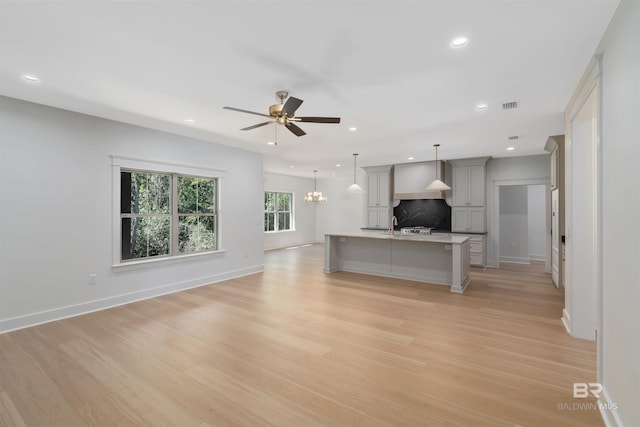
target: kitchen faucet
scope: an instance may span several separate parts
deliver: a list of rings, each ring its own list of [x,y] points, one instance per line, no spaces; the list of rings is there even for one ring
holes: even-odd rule
[[[396,216],[394,215],[391,217],[390,224],[388,231],[392,233],[394,230],[394,226],[396,226],[398,225],[398,221]]]

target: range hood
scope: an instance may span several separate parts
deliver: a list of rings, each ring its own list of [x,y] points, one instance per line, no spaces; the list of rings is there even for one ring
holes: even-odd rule
[[[436,178],[436,167],[439,176],[444,182],[448,183],[445,175],[445,161],[431,161],[429,162],[420,162],[394,165],[394,185],[393,200],[400,200],[437,199],[446,199],[446,191],[428,191],[424,189]]]
[[[446,199],[446,193],[443,191],[422,191],[424,192],[408,193],[393,193],[393,200],[416,200],[423,199],[421,200],[434,199]]]

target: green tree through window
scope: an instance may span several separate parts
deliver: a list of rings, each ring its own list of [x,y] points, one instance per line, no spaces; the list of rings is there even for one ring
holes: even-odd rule
[[[284,231],[293,229],[293,193],[265,192],[264,195],[265,207],[264,228],[264,232]]]
[[[121,260],[128,260],[159,256],[166,256],[214,250],[217,248],[217,240],[216,179],[139,171],[121,170]]]

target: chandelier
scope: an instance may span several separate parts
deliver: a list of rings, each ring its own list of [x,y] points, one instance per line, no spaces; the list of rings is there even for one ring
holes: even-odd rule
[[[327,201],[327,197],[325,197],[322,193],[322,192],[317,191],[317,177],[316,179],[317,170],[314,170],[314,188],[313,192],[308,192],[308,193],[304,200],[308,203],[312,203],[325,202]]]

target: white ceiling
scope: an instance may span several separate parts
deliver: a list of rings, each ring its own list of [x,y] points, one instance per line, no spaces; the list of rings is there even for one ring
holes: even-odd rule
[[[568,0],[296,1],[41,1],[0,1],[0,91],[3,95],[217,142],[263,153],[265,171],[310,177],[317,168],[319,177],[352,173],[353,153],[359,153],[358,166],[405,163],[410,155],[417,161],[434,159],[433,143],[440,143],[439,157],[445,159],[490,155],[496,157],[542,154],[547,136],[563,133],[563,112],[614,11],[619,0]],[[300,116],[341,116],[341,124],[299,124],[308,134],[299,138],[277,124],[245,132],[238,129],[264,121],[261,117],[221,109],[230,106],[266,113],[269,105],[276,103],[275,92],[283,89],[305,101],[296,113]],[[462,34],[471,40],[465,48],[452,49],[449,40]],[[27,72],[41,78],[40,83],[29,83],[20,77]],[[502,103],[518,100],[520,108],[502,111]],[[487,111],[475,111],[477,103],[488,103]],[[268,146],[277,129],[278,146]],[[508,136],[519,136],[518,142],[509,142]],[[184,119],[195,119],[195,125],[185,124]]]

